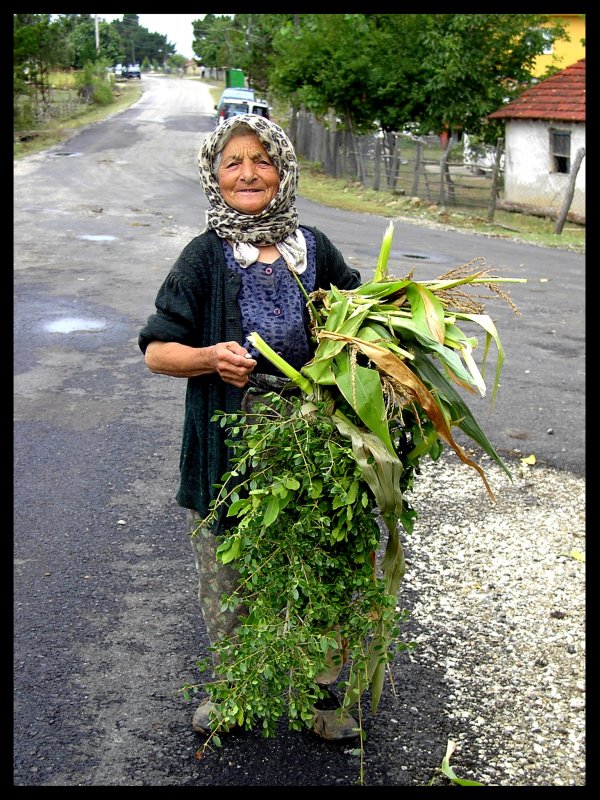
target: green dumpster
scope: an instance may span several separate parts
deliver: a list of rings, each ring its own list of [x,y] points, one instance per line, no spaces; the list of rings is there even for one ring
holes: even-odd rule
[[[245,87],[245,76],[243,71],[239,69],[226,69],[226,88],[239,87]]]

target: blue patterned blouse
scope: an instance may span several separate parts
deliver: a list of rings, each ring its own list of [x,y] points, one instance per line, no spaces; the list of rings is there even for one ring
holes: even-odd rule
[[[308,332],[309,317],[305,298],[298,285],[296,278],[292,275],[281,257],[271,264],[266,264],[259,261],[243,269],[234,257],[232,247],[223,239],[223,245],[227,266],[242,277],[242,284],[238,297],[241,312],[244,337],[256,331],[269,345],[294,368],[299,369],[312,358],[313,350]],[[314,291],[316,280],[315,254],[316,250],[314,234],[301,226],[307,245],[307,269],[299,277],[307,293]],[[276,370],[258,354],[245,338],[244,345],[259,362],[255,372],[272,373]]]

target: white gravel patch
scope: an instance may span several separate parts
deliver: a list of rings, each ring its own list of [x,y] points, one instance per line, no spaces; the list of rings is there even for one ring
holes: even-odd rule
[[[490,785],[513,786],[585,786],[585,481],[570,474],[538,466],[525,466],[518,460],[508,465],[513,473],[513,482],[490,460],[480,460],[497,499],[492,503],[478,475],[453,455],[444,453],[442,464],[427,461],[409,499],[420,514],[413,534],[404,536],[407,571],[400,590],[409,588],[414,599],[410,614],[419,627],[418,647],[408,657],[443,668],[449,693],[446,699],[457,748],[452,763],[457,775]],[[467,753],[481,771],[460,771],[461,753]]]

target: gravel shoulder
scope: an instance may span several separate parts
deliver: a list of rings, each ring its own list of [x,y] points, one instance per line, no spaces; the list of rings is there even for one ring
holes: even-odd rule
[[[583,479],[540,466],[523,466],[519,460],[510,465],[513,482],[494,464],[481,462],[497,498],[492,504],[478,476],[446,454],[444,464],[427,463],[410,496],[420,515],[413,534],[405,538],[407,570],[399,595],[410,612],[408,628],[419,645],[408,657],[413,664],[431,665],[439,675],[445,696],[440,697],[449,737],[458,745],[451,762],[458,776],[500,786],[572,786],[585,785],[585,560],[585,487]],[[396,684],[402,686],[402,654],[395,661]],[[417,716],[426,711],[407,700],[403,704]]]

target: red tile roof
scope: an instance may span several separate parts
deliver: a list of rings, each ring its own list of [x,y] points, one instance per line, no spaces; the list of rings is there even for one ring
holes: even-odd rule
[[[586,95],[585,80],[586,75],[585,59],[581,59],[558,73],[528,88],[517,98],[488,116],[492,119],[540,119],[579,122],[585,122]]]

